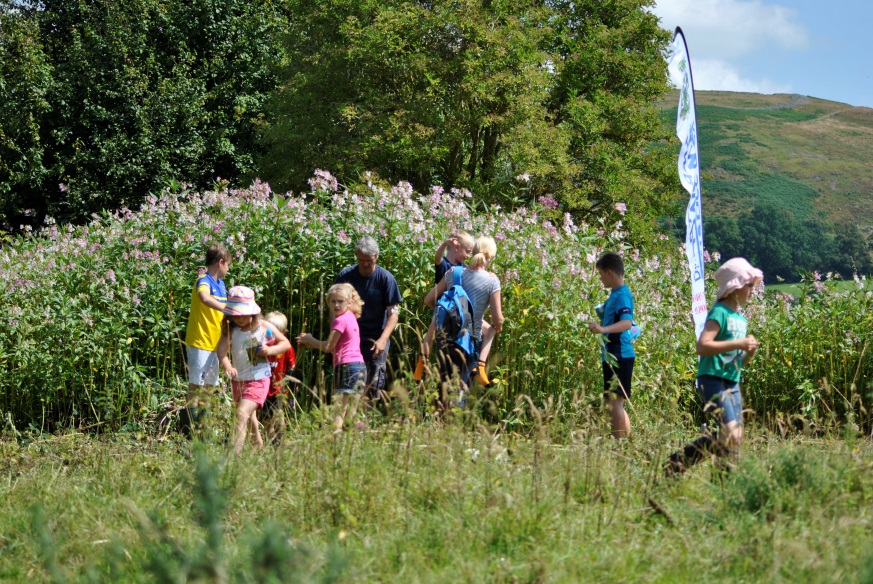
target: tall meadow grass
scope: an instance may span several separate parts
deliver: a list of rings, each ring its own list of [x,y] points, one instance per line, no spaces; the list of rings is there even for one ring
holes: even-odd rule
[[[362,234],[374,235],[382,245],[379,263],[394,273],[404,295],[399,326],[392,339],[391,372],[423,413],[427,410],[409,376],[431,313],[421,301],[433,283],[432,257],[437,246],[454,228],[495,236],[499,248],[493,268],[501,280],[507,321],[491,355],[495,387],[477,392],[476,409],[509,427],[531,423],[525,399],[539,407],[551,403],[557,417],[573,417],[572,402],[598,403],[602,384],[598,343],[585,324],[606,296],[593,265],[604,250],[622,250],[643,334],[637,342],[638,361],[632,409],[650,409],[669,417],[684,417],[697,409],[693,387],[696,362],[688,299],[687,269],[680,249],[664,236],[638,250],[629,244],[621,223],[577,224],[547,196],[533,205],[509,210],[477,204],[469,192],[435,186],[427,193],[415,193],[408,184],[388,185],[372,178],[351,189],[342,188],[330,174],[318,170],[307,193],[279,195],[258,181],[245,190],[218,186],[210,192],[171,191],[149,198],[140,210],[103,214],[84,227],[51,225],[5,244],[0,252],[0,411],[9,426],[42,430],[64,427],[119,429],[149,426],[185,393],[183,343],[192,288],[209,242],[223,241],[234,256],[227,283],[253,286],[263,309],[286,312],[292,336],[304,331],[325,336],[329,323],[323,296],[337,271],[354,262],[353,243]],[[746,373],[747,404],[761,418],[779,424],[820,423],[826,419],[869,426],[871,313],[871,292],[838,292],[825,285],[799,297],[759,296],[749,310],[750,330],[763,342],[763,351]],[[303,407],[323,394],[322,358],[303,351],[300,359],[307,376]]]

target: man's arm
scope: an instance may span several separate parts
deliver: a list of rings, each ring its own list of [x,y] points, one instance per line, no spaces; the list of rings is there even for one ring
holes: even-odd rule
[[[378,339],[374,341],[374,348],[373,355],[375,356],[380,354],[384,351],[388,341],[399,320],[399,305],[388,306],[386,310],[387,318],[382,334]]]

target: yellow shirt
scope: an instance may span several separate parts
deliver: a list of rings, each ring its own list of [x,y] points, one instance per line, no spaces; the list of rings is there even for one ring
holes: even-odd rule
[[[186,345],[209,351],[216,351],[220,338],[223,313],[204,304],[200,298],[200,290],[206,290],[218,302],[227,303],[225,282],[221,279],[215,280],[208,273],[197,280],[192,296],[191,306],[185,341]]]

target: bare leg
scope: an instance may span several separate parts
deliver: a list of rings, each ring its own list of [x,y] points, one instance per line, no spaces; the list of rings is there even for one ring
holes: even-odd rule
[[[482,340],[479,353],[479,360],[485,362],[486,362],[490,353],[491,347],[496,336],[495,329],[488,322],[483,319],[481,331]]]
[[[349,420],[354,421],[358,407],[360,398],[360,394],[344,394],[344,409],[345,411],[344,418]]]
[[[206,387],[189,383],[187,397],[184,409],[180,413],[180,429],[188,438],[192,438],[200,431],[200,421],[202,414],[202,409],[208,406],[208,398],[209,392]],[[214,386],[209,388],[214,390]]]
[[[280,442],[284,436],[286,428],[285,411],[286,405],[285,401],[280,398],[278,402],[273,409],[272,414],[269,419],[267,435],[271,445]]]
[[[335,433],[343,430],[345,418],[347,411],[349,394],[342,393],[341,403],[338,406],[338,412],[334,418],[334,429]]]
[[[240,399],[237,405],[236,415],[237,421],[235,431],[234,449],[237,454],[241,453],[246,438],[247,430],[251,418],[258,408],[255,402],[245,399]]]
[[[187,401],[187,405],[197,407],[199,399],[203,391],[203,387],[198,385],[192,384],[189,383],[188,388]]]
[[[426,334],[422,342],[421,349],[421,354],[418,360],[414,371],[413,378],[416,381],[421,381],[424,376],[425,363],[427,361],[432,349],[435,337],[435,324],[433,320],[431,320]]]
[[[630,435],[630,421],[624,406],[625,399],[610,396],[607,401],[610,408],[612,435],[615,439],[625,438]]]
[[[431,320],[427,331],[421,346],[421,354],[427,359],[429,356],[432,349],[435,336],[435,324],[433,320]]]
[[[259,449],[263,449],[264,443],[260,430],[260,425],[257,418],[257,409],[252,412],[249,421],[249,425],[254,445]]]

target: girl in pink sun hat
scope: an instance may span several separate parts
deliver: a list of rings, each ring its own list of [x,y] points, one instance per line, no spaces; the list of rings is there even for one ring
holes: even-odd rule
[[[703,401],[705,413],[715,415],[718,421],[716,431],[705,434],[671,455],[663,468],[667,477],[684,473],[686,469],[712,455],[728,462],[721,467],[729,469],[736,461],[742,437],[742,396],[740,390],[741,367],[754,357],[759,345],[755,337],[747,334],[747,320],[740,312],[740,308],[748,304],[756,287],[763,282],[763,273],[743,258],[734,258],[725,262],[714,274],[718,284],[717,301],[708,314],[704,329],[698,340],[696,351],[700,358],[698,369],[697,385]]]
[[[257,448],[263,447],[256,411],[262,408],[270,389],[272,370],[267,357],[284,353],[291,348],[290,342],[281,331],[268,321],[260,318],[261,309],[254,300],[254,292],[246,286],[235,286],[228,290],[222,326],[222,334],[217,351],[220,363],[232,382],[234,400],[237,405],[236,416],[237,420],[234,444],[235,452],[240,453],[245,442],[247,429],[251,429],[253,441]],[[267,345],[268,330],[275,343]]]

